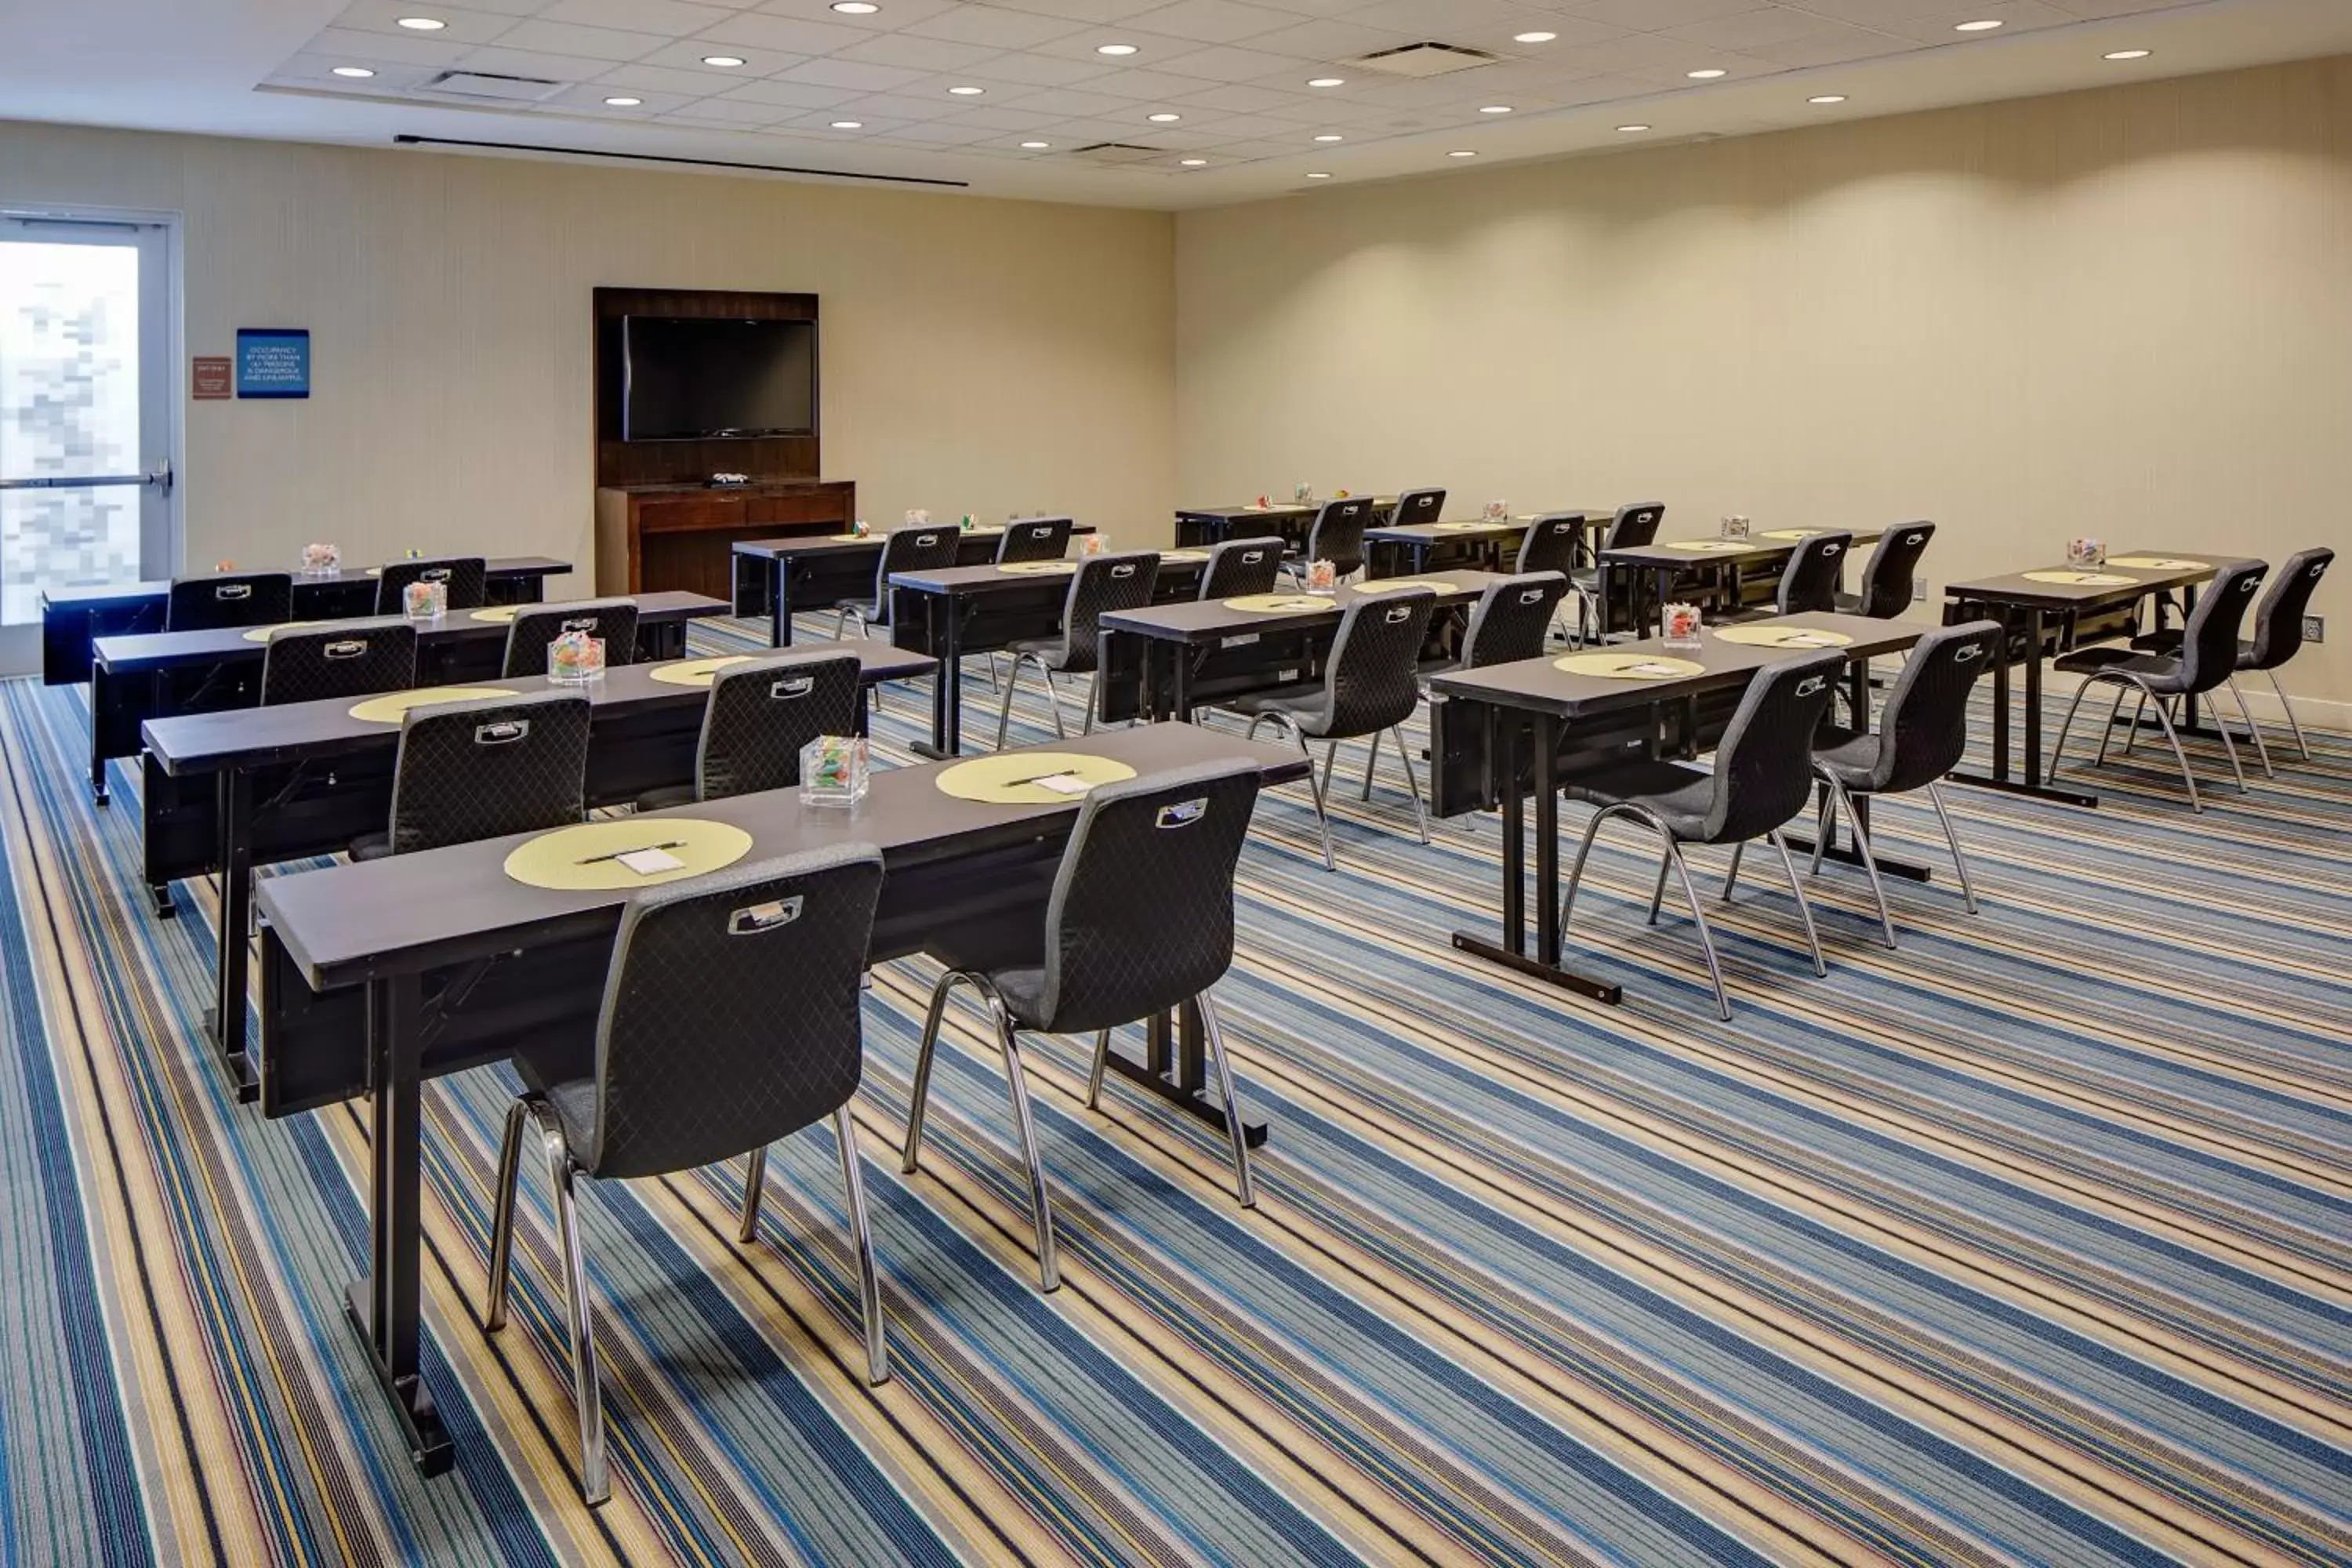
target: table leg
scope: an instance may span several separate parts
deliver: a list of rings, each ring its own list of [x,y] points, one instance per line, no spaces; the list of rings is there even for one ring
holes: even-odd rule
[[[1853,726],[1859,732],[1870,729],[1870,667],[1866,658],[1849,660],[1848,679]],[[1923,883],[1932,880],[1931,869],[1924,865],[1891,858],[1882,853],[1876,857],[1876,868],[1884,875]],[[1827,837],[1824,858],[1845,864],[1859,865],[1862,860],[1858,844],[1847,845],[1833,823]],[[1853,797],[1853,806],[1864,837],[1870,833],[1871,796],[1862,795]],[[1810,856],[1814,844],[1811,836],[1790,833],[1784,837],[1792,855]],[[1817,795],[1827,792],[1826,784],[1816,784]]]
[[[372,1121],[371,1253],[369,1274],[352,1282],[346,1294],[346,1313],[365,1340],[373,1366],[410,1447],[412,1461],[426,1478],[445,1472],[454,1462],[454,1448],[421,1374],[421,984],[420,977],[409,973],[369,982],[367,1000]]]
[[[247,931],[252,905],[252,774],[247,768],[232,767],[218,773],[220,912],[216,943],[216,997],[206,1024],[215,1052],[240,1103],[258,1100],[258,1081],[247,1045],[248,948]]]
[[[1554,761],[1559,738],[1558,719],[1541,714],[1535,719],[1535,793],[1538,843],[1538,955],[1531,957],[1526,952],[1524,811],[1519,785],[1517,736],[1520,715],[1507,711],[1489,721],[1500,724],[1495,747],[1502,807],[1503,941],[1499,942],[1462,931],[1452,933],[1454,948],[1611,1005],[1622,1003],[1622,987],[1560,966],[1557,784]]]
[[[1106,1058],[1108,1069],[1141,1086],[1190,1116],[1224,1132],[1228,1122],[1223,1106],[1205,1097],[1206,1057],[1203,1023],[1196,1003],[1189,998],[1177,1008],[1171,1030],[1171,1016],[1163,1011],[1147,1019],[1147,1056],[1140,1063],[1113,1049]],[[1269,1129],[1264,1121],[1244,1120],[1244,1133],[1245,1143],[1253,1149],[1265,1144]]]
[[[789,556],[777,555],[770,557],[771,632],[771,647],[779,648],[789,647],[793,640],[793,626],[791,613],[792,562]]]
[[[931,760],[945,760],[961,754],[961,617],[957,601],[950,595],[929,594],[924,595],[926,616],[938,635],[930,641],[940,649],[939,668],[935,679],[933,738],[928,745],[918,742],[912,749]],[[894,605],[893,624],[898,622],[898,610]]]
[[[1192,683],[1193,651],[1190,644],[1180,642],[1163,642],[1154,638],[1150,646],[1170,662],[1163,703],[1156,710],[1159,716],[1178,722],[1191,722],[1192,718]]]
[[[105,714],[112,697],[112,682],[105,670],[93,663],[90,677],[90,749],[89,783],[94,804],[102,807],[110,803],[107,761],[104,752]]]
[[[2025,611],[2025,668],[2022,689],[2025,709],[2021,768],[2013,773],[2011,765],[2010,730],[2010,610],[2003,608],[2001,647],[1993,668],[1995,698],[1993,765],[1990,774],[1957,771],[1949,775],[1952,782],[2086,807],[2097,805],[2097,795],[2042,782],[2040,756],[2042,685],[2041,651],[2044,625],[2040,610]]]

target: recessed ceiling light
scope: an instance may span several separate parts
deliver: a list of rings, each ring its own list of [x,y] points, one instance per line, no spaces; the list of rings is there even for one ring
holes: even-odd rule
[[[1122,43],[1111,43],[1097,46],[1096,52],[1102,55],[1115,57],[1124,57],[1135,55],[1138,51],[1138,46]]]
[[[1172,112],[1161,112],[1150,115],[1146,118],[1152,123],[1178,123],[1181,119],[1181,115]]]
[[[442,19],[425,16],[404,16],[397,19],[397,26],[405,29],[426,32],[443,30],[446,25]]]
[[[2105,53],[2103,58],[2111,61],[2127,61],[2148,58],[2153,51],[2144,48],[2130,48],[2112,51]]]
[[[376,73],[371,68],[354,66],[339,66],[332,68],[331,74],[342,78],[359,79],[373,78]]]
[[[1478,155],[1475,151],[1461,150],[1451,152],[1447,154],[1449,158],[1457,159],[1467,159],[1474,158]]]
[[[1042,141],[1029,141],[1019,143],[1022,149],[1034,151],[1049,150],[1051,143]]]
[[[1981,32],[1994,30],[2004,26],[2004,21],[1998,19],[1984,19],[1966,22],[1956,25],[1954,30],[1966,33]]]
[[[1840,94],[1824,94],[1810,97],[1808,102],[1816,105],[1834,105],[1847,101],[1846,96]]]
[[[1314,137],[1314,142],[1325,143],[1335,143],[1342,142],[1345,138],[1339,133],[1322,133]]]
[[[1538,30],[1522,33],[1515,36],[1515,41],[1525,44],[1538,44],[1555,41],[1559,35],[1554,32]]]
[[[830,8],[838,13],[852,15],[873,15],[881,8],[868,0],[835,0]]]
[[[951,86],[948,90],[950,95],[966,97],[982,95],[985,90],[982,87],[972,85]]]
[[[832,129],[846,131],[852,131],[863,128],[863,121],[852,120],[843,120],[830,122]]]
[[[1484,115],[1495,116],[1507,115],[1513,112],[1513,107],[1506,105],[1491,105],[1480,107],[1479,112]]]
[[[615,96],[604,99],[604,105],[614,107],[635,107],[642,104],[642,99],[632,96]]]
[[[1614,129],[1621,133],[1633,133],[1647,132],[1654,128],[1650,125],[1645,123],[1621,124]]]
[[[1717,68],[1707,68],[1687,71],[1685,76],[1691,79],[1712,79],[1723,78],[1728,73],[1726,69]]]
[[[1338,88],[1345,84],[1345,79],[1327,77],[1307,79],[1306,85],[1311,88],[1321,89]]]
[[[1332,178],[1332,174],[1327,172],[1308,172],[1305,177],[1310,180],[1327,180]]]
[[[702,63],[708,66],[722,68],[739,68],[747,63],[743,58],[728,55],[714,55],[702,58]]]
[[[1193,168],[1206,166],[1208,160],[1202,158],[1188,158],[1180,160],[1180,167]]]

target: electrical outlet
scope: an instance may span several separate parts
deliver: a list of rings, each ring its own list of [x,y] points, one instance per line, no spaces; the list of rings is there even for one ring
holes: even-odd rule
[[[2307,615],[2303,617],[2303,636],[2305,641],[2315,644],[2324,643],[2325,620],[2322,616]]]
[[[1927,595],[1927,584],[1926,579],[1915,577],[1912,584],[1912,601],[1916,603],[1924,602]]]

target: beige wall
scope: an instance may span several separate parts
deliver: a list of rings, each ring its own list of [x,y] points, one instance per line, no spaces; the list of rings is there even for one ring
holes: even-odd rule
[[[1478,171],[1181,216],[1178,226],[1180,481],[1188,500],[1224,500],[1310,480],[1322,488],[1449,484],[1458,511],[1492,498],[1537,508],[1657,498],[1694,531],[1735,510],[1769,523],[1854,524],[1928,516],[1942,525],[1927,564],[1933,583],[2057,560],[2067,537],[2281,558],[2294,548],[2352,536],[2352,59],[2335,59],[1681,147]],[[2292,668],[2290,689],[2352,700],[2352,564],[2321,593],[2336,639]]]
[[[856,479],[863,510],[878,521],[923,505],[941,514],[1053,508],[1139,535],[1164,530],[1174,493],[1171,220],[1164,215],[519,161],[0,124],[0,205],[59,204],[171,210],[184,215],[186,345],[190,353],[228,353],[238,325],[308,326],[314,332],[314,395],[305,403],[185,403],[187,562],[290,563],[304,542],[335,540],[352,559],[379,559],[407,548],[549,553],[580,563],[571,591],[590,593],[593,480],[590,291],[596,284],[813,291],[822,296],[824,465],[828,478]]]

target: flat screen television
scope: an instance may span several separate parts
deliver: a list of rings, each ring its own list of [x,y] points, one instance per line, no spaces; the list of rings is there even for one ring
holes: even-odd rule
[[[630,442],[809,435],[814,433],[817,387],[816,330],[814,321],[630,316],[624,319],[622,335],[622,439]]]

